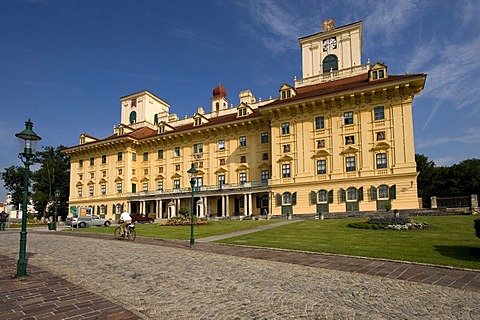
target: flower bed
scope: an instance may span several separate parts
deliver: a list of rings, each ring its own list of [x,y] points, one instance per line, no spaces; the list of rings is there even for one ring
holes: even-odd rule
[[[348,226],[353,228],[368,229],[372,229],[376,230],[379,229],[386,230],[384,229],[397,230],[412,230],[425,229],[429,228],[428,223],[424,222],[417,222],[412,219],[407,217],[402,217],[386,216],[384,217],[371,217],[367,220],[364,220],[348,224]]]
[[[161,225],[168,226],[184,226],[191,225],[191,221],[190,218],[181,216],[179,217],[174,217],[170,219],[166,222],[161,224]],[[204,221],[199,219],[195,217],[194,220],[194,224],[197,225],[207,225],[208,223],[208,221]]]

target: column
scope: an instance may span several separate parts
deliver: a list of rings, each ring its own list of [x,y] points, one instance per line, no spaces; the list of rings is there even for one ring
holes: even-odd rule
[[[222,213],[223,216],[227,216],[227,214],[225,196],[222,196],[222,205],[221,207],[223,212]]]
[[[208,216],[208,208],[207,197],[205,196],[203,200],[204,204],[204,215],[207,216]]]
[[[230,214],[229,207],[230,209],[229,202],[229,197],[227,194],[225,197],[225,211],[224,211],[226,216],[229,216]]]
[[[249,195],[248,193],[248,203],[249,215],[252,215],[253,213],[252,197],[252,196],[251,192]]]
[[[247,216],[249,215],[248,208],[248,199],[247,194],[244,194],[244,215]]]
[[[163,200],[159,200],[158,212],[159,218],[159,219],[163,218]]]

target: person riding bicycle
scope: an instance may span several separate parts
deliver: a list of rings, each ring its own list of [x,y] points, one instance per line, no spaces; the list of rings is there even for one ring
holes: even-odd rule
[[[123,238],[124,235],[126,225],[127,226],[132,223],[132,219],[129,212],[125,211],[121,214],[119,224],[120,222],[120,233]]]

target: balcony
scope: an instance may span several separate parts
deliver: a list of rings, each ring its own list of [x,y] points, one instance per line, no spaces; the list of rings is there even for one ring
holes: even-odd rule
[[[301,79],[296,79],[294,80],[296,88],[311,85],[318,83],[322,83],[340,79],[354,76],[368,72],[370,68],[370,61],[368,63],[361,65],[343,69],[341,70],[337,70],[324,73],[313,76],[308,77]]]

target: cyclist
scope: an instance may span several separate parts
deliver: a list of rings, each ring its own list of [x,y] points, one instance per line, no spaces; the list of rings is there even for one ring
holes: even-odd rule
[[[124,236],[125,227],[129,225],[132,221],[132,219],[130,215],[131,214],[126,211],[125,211],[121,214],[119,224],[120,222],[120,233],[123,238]]]

